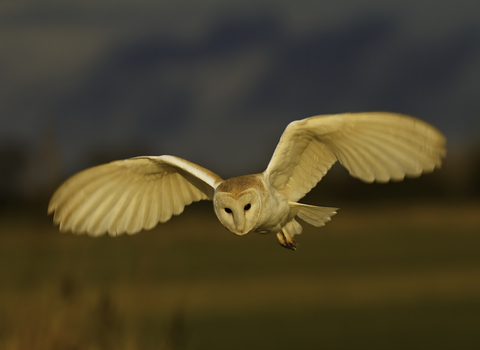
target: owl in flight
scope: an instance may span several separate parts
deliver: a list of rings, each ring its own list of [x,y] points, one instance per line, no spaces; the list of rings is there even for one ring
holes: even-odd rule
[[[440,166],[444,156],[446,139],[436,128],[421,120],[404,115],[382,112],[369,112],[316,116],[292,122],[286,128],[265,171],[261,173],[236,177],[224,180],[211,171],[188,161],[174,156],[145,156],[116,161],[84,170],[65,181],[52,196],[48,208],[48,214],[54,213],[53,222],[60,225],[60,230],[99,236],[107,232],[113,237],[124,233],[132,234],[154,228],[158,222],[164,223],[173,216],[182,213],[185,206],[199,200],[212,200],[215,213],[222,224],[233,233],[241,236],[251,232],[275,234],[283,247],[295,250],[296,244],[293,237],[302,232],[302,226],[297,222],[296,217],[316,227],[324,226],[336,212],[337,208],[322,207],[298,203],[322,178],[337,160],[349,171],[350,175],[368,183],[376,182],[401,181],[405,176],[417,177]]]

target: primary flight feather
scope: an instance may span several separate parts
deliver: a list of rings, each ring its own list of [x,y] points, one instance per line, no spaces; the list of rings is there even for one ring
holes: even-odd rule
[[[322,226],[336,213],[337,208],[319,207],[298,203],[323,177],[337,160],[347,169],[352,176],[369,183],[375,182],[401,181],[405,176],[417,177],[440,166],[444,156],[446,139],[436,128],[421,120],[404,115],[382,112],[370,112],[317,116],[292,122],[286,128],[265,171],[259,174],[247,175],[224,180],[214,173],[198,165],[174,156],[140,157],[117,161],[87,169],[69,178],[56,191],[49,202],[48,213],[54,213],[54,223],[60,225],[60,230],[97,236],[107,232],[113,236],[125,233],[131,234],[150,229],[183,212],[185,206],[195,201],[207,199],[213,201],[215,212],[220,222],[234,234],[243,235],[250,232],[265,233],[275,233],[281,245],[294,250],[296,246],[293,236],[301,233],[302,227],[296,220],[297,216],[311,225]]]

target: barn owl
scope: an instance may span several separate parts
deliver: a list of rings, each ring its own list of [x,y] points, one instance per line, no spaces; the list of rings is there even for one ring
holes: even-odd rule
[[[322,178],[337,160],[349,171],[350,175],[368,183],[376,182],[401,181],[405,176],[417,177],[440,166],[444,156],[446,139],[436,128],[421,120],[404,115],[382,112],[371,112],[316,116],[292,122],[286,128],[265,171],[261,173],[236,177],[224,180],[213,172],[186,160],[171,155],[155,156],[144,156],[112,162],[85,170],[66,180],[56,191],[49,202],[48,213],[54,213],[53,222],[60,225],[60,231],[69,231],[97,236],[107,233],[113,237],[124,233],[131,234],[150,229],[183,212],[185,206],[199,200],[212,200],[215,213],[222,225],[235,234],[241,236],[251,232],[276,234],[279,242],[283,247],[296,250],[296,243],[293,237],[302,232],[302,226],[298,223],[297,218],[317,227],[325,225],[336,212],[337,208],[316,206],[298,203]]]

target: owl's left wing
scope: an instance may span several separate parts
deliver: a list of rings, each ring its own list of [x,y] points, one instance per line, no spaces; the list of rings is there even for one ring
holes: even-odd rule
[[[49,203],[48,214],[54,213],[54,224],[60,224],[60,231],[70,231],[98,236],[107,232],[113,236],[126,232],[130,234],[153,228],[159,222],[166,222],[174,215],[178,215],[183,212],[185,206],[195,201],[213,198],[214,189],[222,180],[218,175],[198,165],[174,156],[160,156],[156,157],[139,157],[117,161],[87,169],[69,178],[56,190]]]
[[[270,185],[294,202],[298,201],[316,185],[337,160],[348,170],[351,175],[365,182],[387,182],[391,180],[400,181],[406,176],[415,177],[424,172],[429,172],[441,165],[441,161],[445,154],[445,137],[435,128],[427,123],[415,118],[399,114],[383,112],[369,112],[367,113],[349,113],[333,115],[317,116],[296,121],[289,124],[283,134],[268,166],[264,173]]]

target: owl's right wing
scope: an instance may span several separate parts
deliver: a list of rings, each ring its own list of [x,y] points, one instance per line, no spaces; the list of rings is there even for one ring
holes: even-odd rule
[[[383,112],[369,112],[365,113],[350,113],[312,117],[290,123],[284,132],[269,164],[264,173],[270,185],[294,202],[298,201],[316,185],[337,160],[348,170],[351,175],[365,182],[387,182],[391,180],[400,181],[406,176],[415,177],[424,172],[431,172],[435,167],[439,167],[445,154],[445,137],[435,128],[422,120],[399,114]]]
[[[56,190],[49,203],[48,214],[54,213],[54,224],[60,224],[60,231],[71,231],[75,233],[87,233],[93,236],[101,235],[107,232],[113,236],[126,232],[130,234],[136,233],[143,229],[147,230],[156,226],[158,222],[166,222],[174,215],[182,213],[185,206],[195,201],[213,198],[214,189],[222,180],[218,175],[198,165],[174,156],[159,156],[157,157],[139,157],[117,161],[87,169],[69,178]]]

